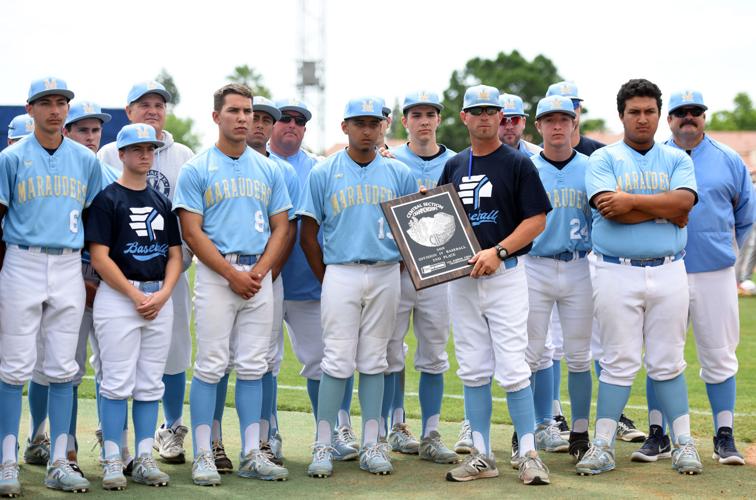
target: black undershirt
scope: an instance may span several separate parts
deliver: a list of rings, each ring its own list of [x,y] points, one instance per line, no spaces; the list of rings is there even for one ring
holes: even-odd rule
[[[439,151],[433,155],[429,156],[426,156],[418,155],[418,157],[427,162],[432,160],[440,156],[446,152],[446,147],[443,145],[439,145]]]
[[[542,158],[555,167],[559,170],[563,169],[566,165],[570,163],[577,153],[574,149],[571,155],[567,160],[561,161],[557,161],[549,159],[545,156],[543,150],[539,153]]]
[[[358,162],[354,161],[362,168],[364,168],[368,166],[373,161],[365,162]]]
[[[634,148],[631,146],[630,146],[631,148],[640,154],[644,156],[652,149],[653,149],[653,146],[649,148],[645,149],[640,149]]]
[[[54,155],[55,151],[56,152],[59,147],[59,146],[55,148],[48,148],[44,147],[44,148],[50,156]]]

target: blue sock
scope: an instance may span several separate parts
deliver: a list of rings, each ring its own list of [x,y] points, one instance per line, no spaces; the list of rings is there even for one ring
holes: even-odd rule
[[[273,400],[273,382],[274,378],[272,372],[267,372],[261,379],[262,392],[261,407],[260,420],[266,420],[271,423]],[[270,436],[274,434],[273,430],[271,429],[271,425],[268,426],[268,435],[260,435],[260,439],[263,441],[269,441]]]
[[[132,414],[135,438],[135,445],[134,452],[138,458],[140,455],[139,445],[143,440],[153,438],[157,424],[158,412],[158,401],[144,401],[134,400],[132,403]]]
[[[48,409],[49,417],[51,448],[50,447],[51,462],[54,455],[65,457],[65,449],[62,454],[54,452],[58,437],[62,435],[67,436],[70,426],[73,401],[73,386],[72,382],[66,382],[64,383],[50,383],[49,388]]]
[[[589,420],[592,394],[592,380],[590,370],[582,372],[568,372],[568,389],[571,405],[571,421],[574,428],[574,421],[581,419]]]
[[[680,437],[674,431],[673,424],[678,417],[689,414],[688,395],[686,381],[683,372],[680,375],[670,380],[663,381],[653,380],[654,393],[663,413],[667,420],[672,434],[676,439]]]
[[[103,438],[104,441],[110,441],[117,445],[120,454],[124,422],[127,418],[128,406],[128,400],[114,400],[101,396],[102,426]]]
[[[473,435],[473,442],[480,453],[491,454],[490,441],[490,431],[492,408],[491,382],[482,386],[476,387],[464,386],[464,393],[465,415],[470,424]],[[481,434],[476,440],[476,433]],[[476,443],[481,439],[482,437],[482,443]]]
[[[177,420],[181,419],[183,414],[183,407],[186,388],[186,372],[183,372],[173,375],[164,374],[162,379],[165,386],[163,398],[163,409],[166,427],[173,427]]]
[[[654,381],[648,376],[646,376],[646,390],[647,404],[649,416],[649,427],[651,424],[651,417],[650,415],[653,410],[655,410],[662,414],[662,420],[660,425],[664,433],[667,427],[668,423],[656,396],[656,392],[654,388]]]
[[[277,433],[279,428],[278,423],[277,406],[278,384],[277,386],[278,377],[274,375],[272,380],[273,388],[272,395],[273,393],[272,402],[271,414],[272,418],[270,420],[270,432],[272,436]]]
[[[561,400],[560,394],[561,382],[561,360],[552,360],[553,364],[552,366],[553,384],[553,393],[552,400],[557,401]]]
[[[436,415],[440,416],[444,387],[444,377],[442,373],[436,374],[421,372],[419,384],[419,399],[421,411],[422,425],[422,438],[426,437],[426,430],[428,419]]]
[[[73,386],[73,392],[72,407],[69,428],[68,434],[76,437],[76,433],[78,410],[78,386]]]
[[[195,457],[198,455],[196,430],[198,426],[207,425],[212,430],[212,424],[217,392],[217,384],[205,382],[194,376],[191,383],[190,392],[190,411],[192,431],[193,452]]]
[[[0,442],[10,435],[14,436],[18,443],[18,437],[21,414],[23,394],[23,385],[13,385],[0,381],[0,405],[3,409],[0,413]],[[2,456],[0,463],[10,460],[17,463],[17,455],[11,457]],[[0,446],[0,455],[2,455],[2,446]]]
[[[381,410],[380,411],[380,420],[379,420],[384,436],[388,431],[389,423],[395,387],[395,379],[399,373],[384,374],[384,385]]]
[[[346,383],[340,407],[339,409],[344,411],[348,414],[350,414],[353,394],[354,384],[354,374],[350,378],[345,379]]]
[[[337,422],[339,408],[345,397],[345,389],[348,384],[348,379],[341,379],[333,377],[323,373],[319,384],[318,403],[318,411],[316,420],[317,438],[317,443],[330,444],[333,430],[335,429]],[[328,426],[328,433],[325,432],[325,426]],[[324,421],[326,425],[321,425]]]
[[[530,392],[532,392],[536,424],[551,424],[553,416],[552,414],[553,388],[553,376],[552,367],[536,371],[531,377],[531,387]]]
[[[36,436],[40,428],[44,423],[48,416],[48,386],[46,386],[30,381],[28,388],[28,398],[32,429],[32,440]]]
[[[262,401],[262,383],[260,379],[254,380],[241,380],[237,378],[235,389],[235,401],[238,417],[240,422],[241,440],[242,451],[244,455],[248,454],[251,450],[259,448],[259,443],[246,443],[245,435],[248,427],[255,423],[259,424]]]
[[[736,378],[733,376],[718,384],[706,384],[707,394],[711,405],[714,422],[714,432],[716,433],[720,427],[717,421],[717,415],[723,411],[729,411],[734,415],[735,404],[736,400]]]
[[[533,436],[535,428],[535,417],[533,393],[531,387],[529,386],[518,391],[511,392],[507,392],[506,400],[511,419],[520,444],[521,455],[528,450],[523,450],[523,438],[529,434]],[[552,375],[548,373],[549,378]],[[549,396],[553,393],[549,392]]]
[[[617,422],[625,407],[629,398],[631,386],[622,386],[599,381],[599,387],[597,403],[597,420],[602,419],[610,419]],[[614,435],[611,435],[609,445],[614,442]]]
[[[599,360],[594,360],[594,367],[597,379],[600,377],[602,369],[600,364]]]
[[[314,416],[317,416],[318,408],[318,395],[320,380],[314,379],[307,379],[307,390],[308,394],[312,407]]]
[[[102,419],[101,414],[101,402],[100,389],[100,385],[99,381],[95,381],[95,390],[96,404],[96,408],[98,420],[98,424],[100,424]]]
[[[228,372],[220,380],[217,385],[215,407],[213,417],[213,422],[218,422],[218,430],[219,434],[217,438],[222,439],[222,423],[227,395],[229,376]]]
[[[363,446],[376,443],[379,437],[379,425],[381,414],[381,405],[385,384],[385,376],[382,374],[376,374],[370,375],[360,372],[358,394],[360,403],[362,419],[362,442]],[[372,432],[368,426],[372,427]]]
[[[393,395],[391,407],[392,413],[392,424],[404,423],[404,404],[405,382],[405,370],[403,370],[395,374]],[[402,422],[394,422],[394,410],[398,409],[402,409]]]

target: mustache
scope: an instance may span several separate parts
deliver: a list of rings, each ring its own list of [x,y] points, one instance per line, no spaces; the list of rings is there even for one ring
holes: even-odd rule
[[[695,121],[691,120],[684,120],[681,125],[692,125],[696,126],[697,125]]]

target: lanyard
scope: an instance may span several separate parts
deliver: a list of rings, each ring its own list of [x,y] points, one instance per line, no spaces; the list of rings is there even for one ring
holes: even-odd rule
[[[473,157],[473,153],[472,148],[471,146],[470,151],[468,167],[468,178],[472,177]]]

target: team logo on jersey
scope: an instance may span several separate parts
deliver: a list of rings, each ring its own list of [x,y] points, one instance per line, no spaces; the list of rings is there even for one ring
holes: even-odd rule
[[[123,253],[133,255],[134,259],[141,261],[145,261],[150,260],[156,257],[166,257],[168,250],[168,245],[157,242],[157,237],[156,232],[165,230],[165,221],[162,215],[152,207],[130,207],[131,212],[129,225],[139,237],[148,237],[151,243],[146,245],[139,242],[132,242],[126,245]]]
[[[480,206],[481,198],[492,198],[492,185],[487,176],[482,175],[464,176],[459,186],[458,193],[464,205],[471,205],[477,212],[469,213],[469,219],[472,226],[477,226],[484,223],[496,223],[498,219],[499,210],[493,210],[489,212],[481,211]]]
[[[171,190],[170,183],[165,175],[160,172],[156,170],[150,170],[147,175],[147,183],[159,192],[163,194],[168,198]]]
[[[24,160],[24,166],[27,167],[31,167],[32,165],[32,160]]]

